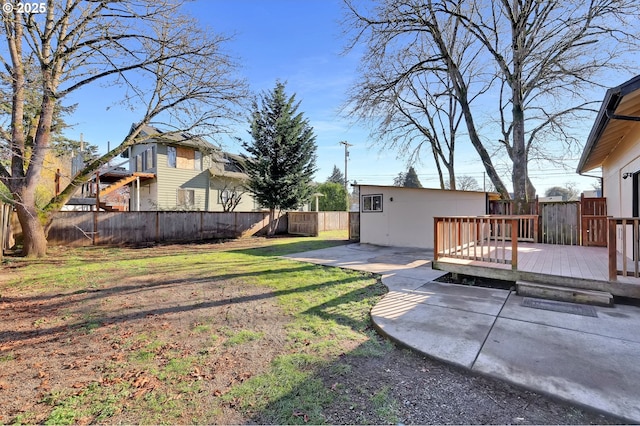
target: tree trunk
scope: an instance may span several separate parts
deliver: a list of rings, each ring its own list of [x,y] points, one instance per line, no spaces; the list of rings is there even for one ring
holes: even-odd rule
[[[275,213],[275,209],[270,209],[269,214],[269,222],[267,234],[269,236],[273,236],[275,233],[278,227],[280,215],[276,217]]]
[[[21,200],[15,204],[17,216],[22,229],[23,245],[22,254],[26,257],[42,257],[46,256],[47,246],[47,242],[45,232],[35,207],[35,200]],[[26,193],[27,191],[22,192]]]
[[[477,132],[471,111],[468,96],[468,88],[464,77],[458,66],[451,56],[447,45],[442,37],[442,33],[441,34],[440,30],[431,32],[439,51],[442,55],[447,67],[447,73],[451,79],[452,85],[463,114],[468,133],[469,139],[476,150],[488,175],[495,187],[503,199],[509,199],[509,194],[500,176],[495,169],[490,155],[485,148]],[[431,9],[431,14],[432,22],[438,22],[435,12]]]
[[[511,88],[513,140],[512,157],[513,162],[512,173],[512,181],[514,193],[515,207],[514,214],[526,214],[527,210],[528,194],[527,189],[528,175],[528,155],[526,150],[525,135],[525,125],[523,91],[523,56],[525,29],[523,28],[524,20],[521,15],[521,11],[517,2],[513,2],[513,8],[512,35],[513,69],[509,84]]]

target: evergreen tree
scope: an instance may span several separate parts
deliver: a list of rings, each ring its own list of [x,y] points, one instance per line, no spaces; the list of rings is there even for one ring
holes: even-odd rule
[[[319,211],[347,211],[347,202],[348,194],[342,183],[334,182],[326,182],[317,186],[316,191],[317,192],[324,194],[324,196],[319,198]]]
[[[271,218],[269,234],[273,234],[277,228],[278,219],[274,220],[276,210],[296,209],[310,199],[313,189],[310,185],[312,176],[315,171],[316,151],[315,136],[308,120],[304,118],[302,113],[298,113],[299,102],[295,102],[295,95],[287,97],[284,84],[279,82],[271,92],[261,94],[259,101],[253,101],[250,126],[251,142],[244,142],[243,147],[249,153],[245,157],[248,177],[247,189],[254,194],[255,199],[264,207],[270,210]]]
[[[406,173],[402,172],[401,172],[394,178],[393,182],[393,186],[397,186],[400,187],[404,186],[404,183],[406,179]]]
[[[333,170],[331,174],[327,179],[326,183],[327,182],[340,183],[338,184],[344,185],[345,179],[344,175],[343,174],[339,168],[335,165],[334,166]]]
[[[407,187],[418,188],[422,188],[422,184],[420,182],[416,172],[412,165],[407,172],[404,178],[404,184],[401,186]]]

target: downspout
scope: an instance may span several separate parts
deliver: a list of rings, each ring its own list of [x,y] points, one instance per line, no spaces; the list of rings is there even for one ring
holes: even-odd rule
[[[594,178],[598,179],[600,183],[601,193],[601,197],[605,197],[604,192],[603,178],[604,177],[600,176],[591,175],[583,173],[577,173],[581,176]]]

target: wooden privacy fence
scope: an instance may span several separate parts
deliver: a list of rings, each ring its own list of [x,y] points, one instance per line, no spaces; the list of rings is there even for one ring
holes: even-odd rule
[[[580,245],[580,201],[574,201],[572,202],[556,202],[540,203],[540,216],[541,242],[547,244],[574,245]]]
[[[616,281],[618,276],[629,276],[637,278],[640,277],[640,218],[608,218],[608,254],[609,276],[609,281]]]
[[[10,237],[11,227],[11,214],[13,209],[11,205],[0,202],[0,260],[2,260],[4,255],[4,250],[9,248],[8,246]]]
[[[606,198],[589,198],[581,197],[581,219],[580,223],[582,232],[582,245],[587,246],[594,246],[607,247],[607,207]]]
[[[56,212],[47,238],[50,245],[62,245],[75,246],[136,244],[152,242],[179,241],[198,241],[219,238],[232,238],[249,235],[258,235],[266,232],[269,221],[269,212],[172,212],[166,211],[150,212],[92,212]],[[285,232],[287,217],[282,215],[277,232]]]
[[[349,229],[349,212],[288,212],[288,234],[311,236],[318,236],[319,232],[335,230],[345,230]]]
[[[474,260],[506,264],[510,264],[513,270],[517,269],[517,241],[536,241],[538,216],[534,215],[514,216],[498,215],[500,216],[456,217],[434,217],[434,261],[441,257],[446,257],[469,260]],[[518,235],[518,238],[512,238],[511,235]]]
[[[360,212],[349,212],[349,240],[360,241]]]
[[[607,247],[607,217],[606,198],[586,198],[582,196],[580,201],[558,202],[543,202],[533,201],[528,203],[526,209],[528,213],[539,216],[539,223],[537,240],[543,243],[550,244],[596,246]],[[511,215],[514,209],[512,200],[490,200],[489,205],[489,211],[491,215]]]
[[[509,216],[514,215],[515,209],[514,204],[514,200],[489,200],[489,215],[505,215]],[[530,215],[539,215],[539,209],[538,200],[536,196],[536,199],[532,201],[526,202],[523,214]]]

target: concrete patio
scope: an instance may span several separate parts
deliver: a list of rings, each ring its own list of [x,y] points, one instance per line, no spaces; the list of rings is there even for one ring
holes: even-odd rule
[[[373,322],[381,333],[398,342],[434,358],[503,380],[583,406],[610,414],[634,423],[640,422],[640,365],[640,306],[618,304],[613,307],[588,307],[592,316],[579,313],[583,305],[573,306],[554,304],[555,311],[523,306],[523,299],[512,291],[435,282],[444,272],[431,269],[432,252],[418,249],[374,246],[363,244],[351,244],[286,256],[295,260],[380,274],[389,291],[371,312]]]

